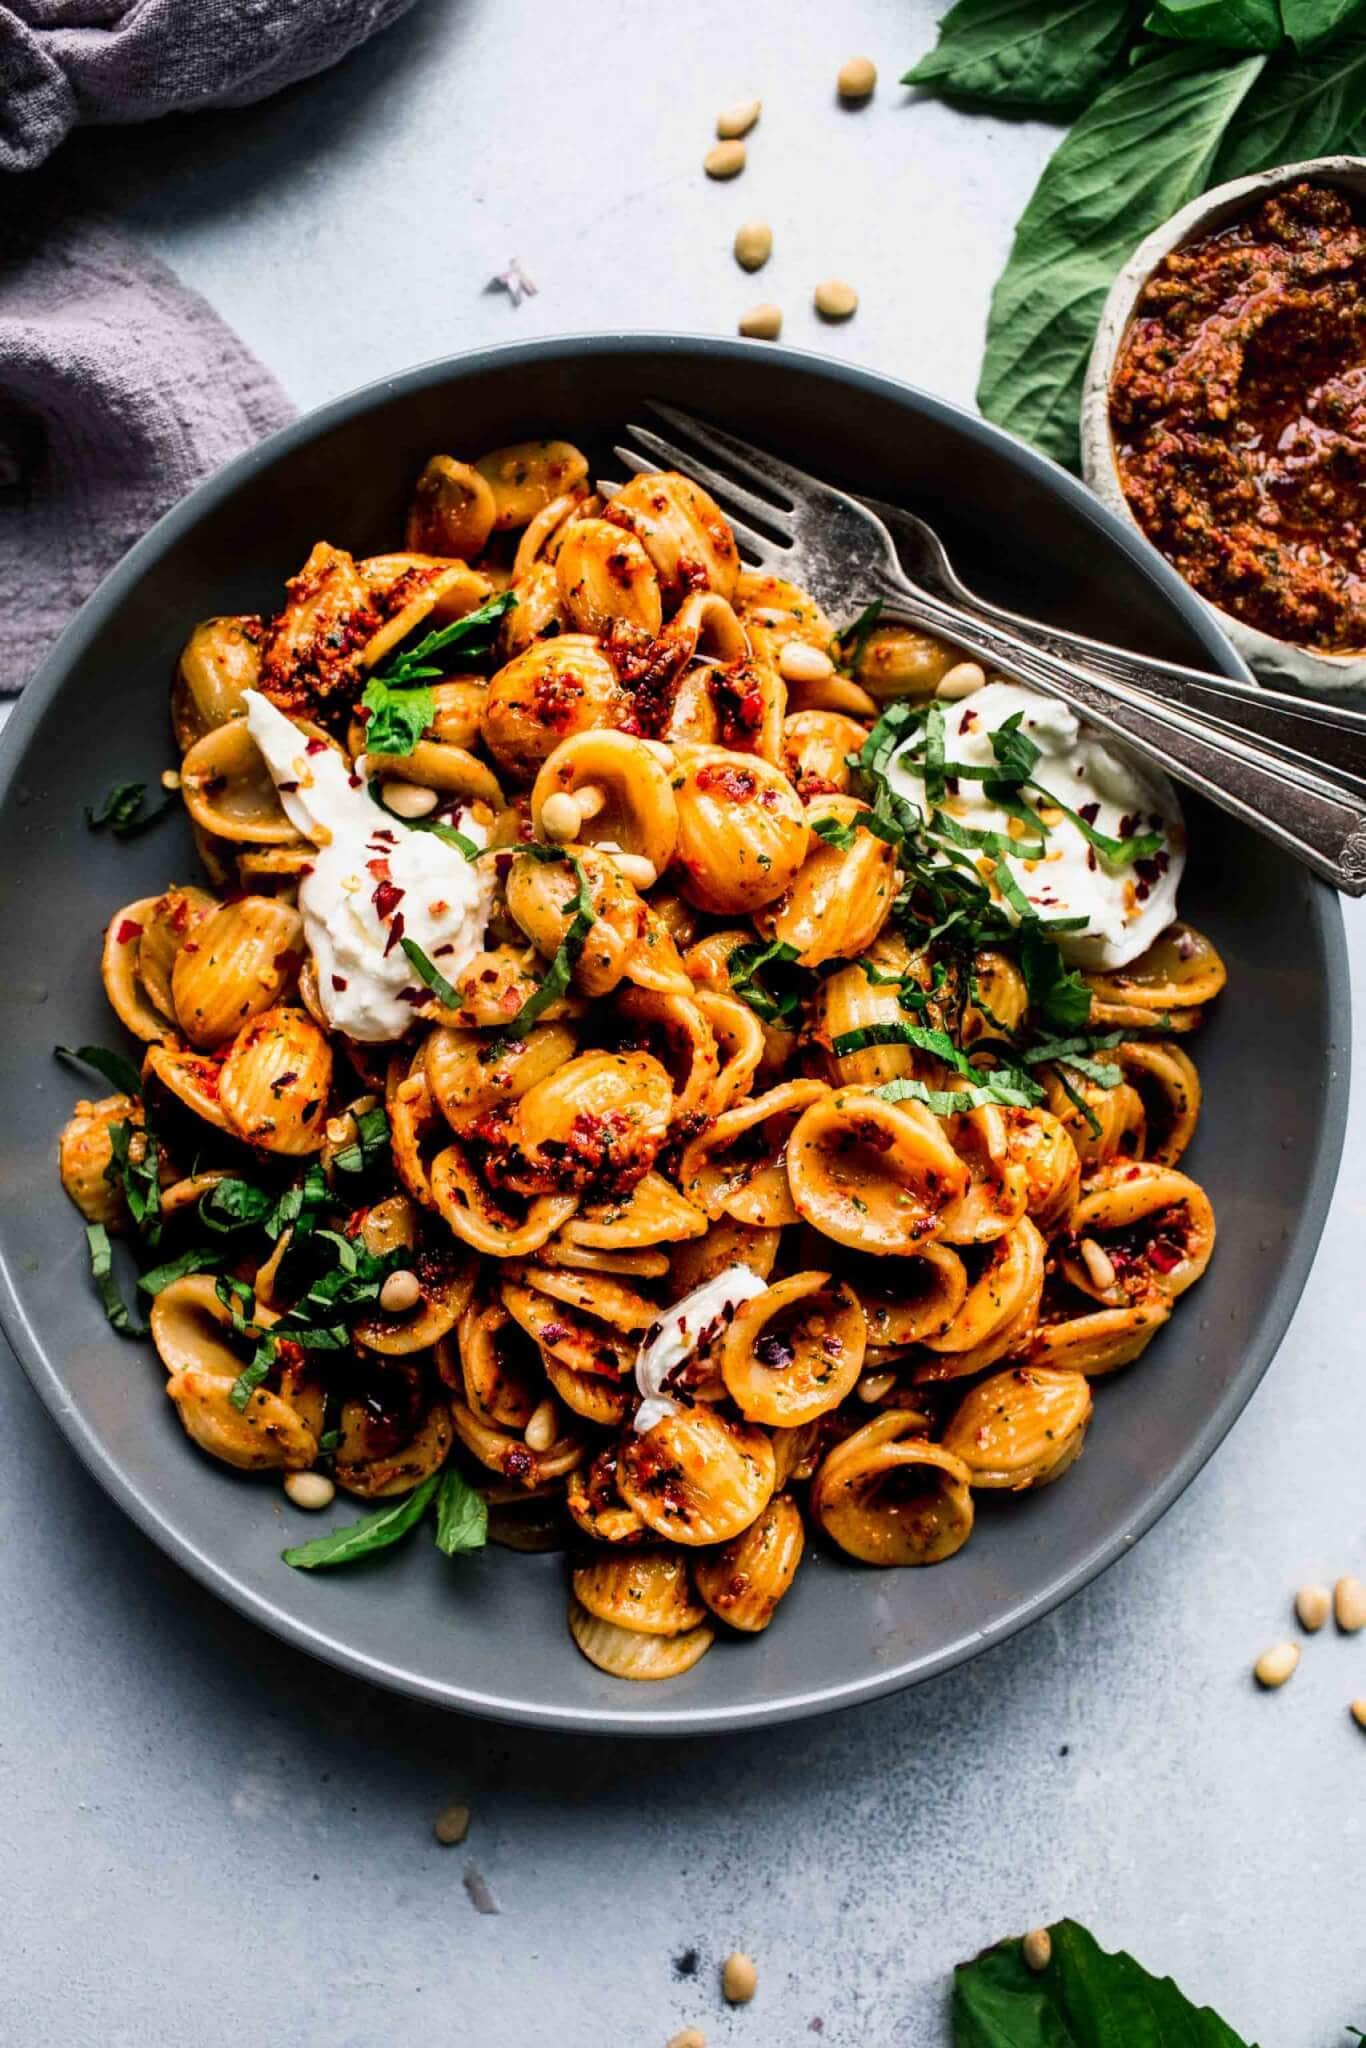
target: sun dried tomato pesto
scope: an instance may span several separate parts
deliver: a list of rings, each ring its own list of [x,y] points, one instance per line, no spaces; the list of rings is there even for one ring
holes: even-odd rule
[[[1173,251],[1147,281],[1111,384],[1111,420],[1119,475],[1131,508],[1147,534],[1198,591],[1234,616],[1277,637],[1330,653],[1366,648],[1366,211],[1340,190],[1303,182],[1268,198],[1244,218]]]

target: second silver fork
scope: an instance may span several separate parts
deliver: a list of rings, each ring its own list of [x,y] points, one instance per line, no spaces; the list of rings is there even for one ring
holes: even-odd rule
[[[1275,841],[1344,893],[1366,894],[1366,801],[1351,772],[1344,780],[1328,752],[1312,754],[1296,749],[1273,748],[1162,699],[1161,664],[1152,666],[1152,694],[1082,667],[1009,630],[987,611],[972,611],[935,594],[906,575],[888,527],[865,503],[726,432],[661,404],[650,409],[685,441],[681,443],[634,423],[616,453],[634,473],[667,467],[691,476],[715,498],[750,561],[801,586],[826,609],[855,610],[880,597],[889,615],[944,638],[993,668],[1069,703],[1095,725]],[[1302,724],[1312,746],[1322,721],[1306,717]]]

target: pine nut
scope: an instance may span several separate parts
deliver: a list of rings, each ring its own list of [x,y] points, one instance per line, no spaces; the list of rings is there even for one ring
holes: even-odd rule
[[[834,665],[829,655],[822,650],[802,641],[794,639],[786,642],[779,651],[777,668],[784,679],[791,682],[821,682],[829,679],[834,673]]]
[[[1086,1237],[1080,1241],[1079,1249],[1083,1263],[1094,1286],[1101,1291],[1107,1291],[1115,1286],[1117,1275],[1113,1261],[1098,1241],[1091,1237]]]
[[[736,176],[745,168],[747,153],[743,142],[734,138],[718,142],[703,159],[703,168],[708,176],[717,180],[727,180]]]
[[[832,321],[842,321],[852,317],[858,306],[858,295],[848,283],[837,279],[827,279],[815,286],[814,301],[816,310],[822,318]]]
[[[676,757],[673,749],[668,743],[652,738],[642,738],[638,743],[649,751],[666,766],[673,768]]]
[[[1366,1587],[1355,1577],[1348,1576],[1339,1579],[1335,1584],[1333,1598],[1335,1619],[1338,1629],[1344,1633],[1356,1633],[1366,1626]]]
[[[690,2027],[684,2029],[670,2039],[667,2048],[706,2048],[706,2039],[700,2030]]]
[[[717,116],[716,133],[721,140],[735,139],[745,135],[756,125],[761,113],[761,100],[755,99],[732,105]]]
[[[639,891],[652,888],[658,880],[657,870],[651,862],[643,856],[627,853],[616,853],[612,855],[613,864],[620,876]]]
[[[400,1268],[389,1275],[382,1284],[379,1294],[379,1306],[385,1313],[392,1314],[404,1313],[415,1307],[421,1298],[421,1287],[417,1274],[410,1269]]]
[[[871,96],[876,86],[878,76],[876,66],[868,57],[852,57],[843,64],[837,76],[837,92],[841,99],[851,101],[864,100]]]
[[[947,671],[937,686],[935,694],[940,698],[953,701],[968,697],[984,686],[987,679],[984,669],[977,662],[965,661],[956,664]]]
[[[1254,1675],[1259,1685],[1266,1689],[1275,1689],[1283,1685],[1293,1674],[1300,1659],[1300,1649],[1296,1643],[1285,1641],[1264,1652],[1253,1667]]]
[[[548,1450],[555,1441],[558,1430],[558,1416],[555,1401],[547,1396],[537,1407],[525,1426],[524,1439],[529,1450],[540,1453]]]
[[[742,1952],[734,1952],[725,1959],[722,1970],[722,1989],[724,1998],[731,2004],[744,2004],[753,1999],[757,1986],[757,1969],[751,1958]]]
[[[181,786],[181,776],[179,772],[173,769],[168,769],[163,771],[160,779],[162,787],[169,791],[178,790]]]
[[[393,814],[402,818],[411,819],[426,816],[436,809],[439,799],[436,791],[428,787],[391,779],[382,785],[381,794],[385,807]]]
[[[540,829],[546,838],[557,843],[571,843],[577,838],[581,821],[579,808],[573,796],[566,792],[557,792],[547,797],[541,808]]]
[[[1322,1585],[1313,1584],[1301,1587],[1295,1595],[1295,1611],[1301,1626],[1307,1633],[1315,1633],[1324,1626],[1332,1610],[1332,1599],[1328,1588]]]
[[[471,1809],[465,1804],[453,1804],[439,1813],[433,1825],[433,1832],[437,1841],[447,1846],[459,1844],[464,1841],[468,1833],[471,1819]]]
[[[1356,1698],[1350,1704],[1350,1712],[1357,1725],[1366,1730],[1366,1698]]]
[[[773,304],[765,303],[755,307],[741,317],[738,323],[738,330],[741,335],[750,338],[776,340],[781,332],[783,315],[780,308]]]
[[[764,221],[747,221],[737,229],[733,244],[735,259],[745,271],[757,271],[770,259],[773,246],[773,233],[771,227]]]
[[[892,1390],[896,1383],[896,1374],[892,1371],[864,1373],[857,1383],[856,1391],[859,1399],[865,1403],[872,1404],[882,1399]]]
[[[329,1119],[325,1125],[324,1134],[329,1146],[340,1149],[357,1139],[358,1133],[354,1118],[348,1113],[340,1117]]]
[[[1030,1971],[1038,1973],[1046,1969],[1051,1959],[1052,1947],[1050,1934],[1047,1928],[1040,1927],[1027,1932],[1022,1939],[1022,1957]]]
[[[599,785],[589,783],[581,786],[572,793],[581,822],[588,822],[601,813],[606,803],[606,791]]]
[[[335,1483],[325,1474],[313,1470],[287,1473],[283,1482],[285,1494],[297,1508],[307,1511],[321,1511],[332,1503],[336,1492]]]

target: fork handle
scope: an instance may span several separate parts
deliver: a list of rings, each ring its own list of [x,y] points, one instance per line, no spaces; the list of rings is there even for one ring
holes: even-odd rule
[[[1080,710],[1091,724],[1117,737],[1141,758],[1201,792],[1206,798],[1275,840],[1338,889],[1355,897],[1366,893],[1366,799],[1348,787],[1334,784],[1324,772],[1268,755],[1255,741],[1218,729],[1162,701],[1108,683],[990,621],[934,597],[907,579],[888,572],[883,580],[883,599],[912,624],[953,641],[984,661]]]

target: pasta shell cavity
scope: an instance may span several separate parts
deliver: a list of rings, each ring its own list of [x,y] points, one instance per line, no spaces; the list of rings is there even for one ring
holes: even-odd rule
[[[770,1439],[759,1429],[730,1423],[703,1406],[665,1416],[648,1431],[628,1437],[619,1454],[618,1483],[623,1497],[644,1523],[662,1537],[689,1547],[727,1542],[754,1522],[775,1490],[775,1456]]]
[[[597,1541],[616,1544],[644,1542],[649,1533],[638,1515],[622,1498],[617,1485],[618,1445],[614,1442],[604,1447],[588,1464],[574,1471],[569,1477],[566,1489],[566,1505],[572,1519],[584,1533]]]
[[[1068,1129],[1054,1113],[1037,1107],[1032,1109],[1012,1108],[1006,1112],[1007,1142],[1011,1155],[1024,1171],[1027,1212],[1042,1231],[1049,1234],[1067,1220],[1080,1188],[1081,1164]]]
[[[627,1630],[654,1636],[673,1636],[698,1626],[706,1618],[706,1609],[690,1588],[687,1560],[677,1551],[636,1549],[597,1557],[575,1568],[572,1581],[575,1599],[589,1614]]]
[[[926,1242],[911,1259],[856,1259],[853,1272],[844,1269],[862,1304],[866,1319],[868,1345],[881,1350],[899,1350],[943,1333],[950,1327],[966,1296],[969,1278],[961,1256],[945,1244]]]
[[[592,789],[598,806],[581,825],[577,838],[587,844],[607,843],[616,850],[646,858],[660,875],[672,861],[678,837],[678,812],[668,770],[659,757],[638,739],[621,732],[603,731],[575,735],[561,743],[542,765],[532,792],[532,818],[539,836],[545,837],[540,818],[548,797]]]
[[[950,1119],[949,1136],[955,1150],[967,1167],[969,1178],[966,1192],[941,1225],[942,1240],[952,1244],[982,1243],[1005,1234],[1027,1210],[1028,1186],[1024,1165],[1010,1149],[1005,1115],[999,1107],[987,1104]]]
[[[521,1432],[544,1397],[545,1379],[537,1347],[500,1301],[469,1304],[459,1324],[458,1362],[465,1399],[474,1416],[488,1425]]]
[[[867,737],[866,728],[848,716],[833,711],[810,710],[789,714],[782,723],[782,763],[804,800],[828,793],[848,794],[851,777],[847,756],[859,753]]]
[[[788,1165],[789,1143],[805,1114],[827,1097],[829,1091],[817,1081],[789,1081],[722,1114],[683,1149],[678,1172],[685,1193],[713,1222],[724,1214],[743,1224],[769,1229],[797,1222],[798,1213]]]
[[[493,529],[498,506],[489,479],[471,466],[444,454],[430,458],[417,480],[408,516],[406,537],[408,548],[423,553],[469,560],[481,555]]]
[[[485,1466],[528,1493],[567,1476],[585,1461],[585,1444],[576,1430],[567,1430],[543,1451],[532,1451],[522,1437],[484,1423],[463,1402],[453,1402],[451,1412],[457,1436],[466,1449]]]
[[[957,1552],[971,1533],[974,1517],[969,1468],[952,1451],[920,1434],[916,1416],[890,1408],[857,1430],[829,1453],[812,1482],[810,1501],[813,1515],[828,1536],[846,1553],[870,1565],[911,1567],[936,1564]]]
[[[680,890],[697,907],[722,915],[748,915],[779,898],[792,886],[807,854],[809,835],[802,803],[781,769],[759,757],[711,747],[690,747],[680,751],[679,775],[675,778],[679,828],[676,858]]]
[[[1070,1283],[1112,1308],[1141,1302],[1153,1293],[1174,1300],[1203,1275],[1214,1246],[1215,1224],[1208,1198],[1198,1184],[1176,1170],[1149,1162],[1116,1163],[1095,1173],[1073,1214],[1070,1235],[1062,1254],[1062,1268]],[[1101,1270],[1114,1276],[1106,1282],[1082,1250],[1088,1240],[1102,1250]]]
[[[1085,977],[1093,993],[1093,1021],[1107,1021],[1104,1012],[1110,1008],[1147,1013],[1151,1019],[1164,1013],[1187,1011],[1212,1001],[1222,990],[1228,977],[1222,959],[1210,941],[1192,927],[1178,920],[1167,928],[1137,959],[1121,970],[1088,973]]]
[[[174,1011],[169,1001],[161,1002],[163,994],[169,995],[165,977],[154,972],[150,989],[141,972],[142,940],[150,933],[162,929],[149,958],[158,963],[169,939],[172,912],[163,907],[183,895],[186,901],[185,923],[187,931],[190,923],[189,892],[173,891],[162,897],[140,899],[125,906],[112,917],[105,931],[101,962],[101,973],[105,994],[119,1020],[136,1037],[151,1044],[174,1035]]]
[[[766,1052],[763,1024],[745,1002],[721,992],[698,987],[692,1000],[711,1032],[718,1063],[705,1105],[707,1114],[719,1116],[748,1095]]]
[[[659,580],[642,542],[630,531],[603,518],[579,518],[567,527],[555,558],[556,583],[562,605],[577,630],[603,634],[619,620],[655,636],[660,630],[663,614]]]
[[[931,697],[945,674],[963,657],[959,653],[932,636],[912,628],[891,624],[877,626],[865,639],[854,671],[855,679],[879,703],[902,698],[923,699]]]
[[[835,1409],[852,1390],[862,1369],[866,1342],[866,1321],[855,1293],[825,1273],[807,1272],[784,1279],[739,1307],[720,1341],[720,1363],[727,1390],[746,1420],[772,1427],[795,1428]]]
[[[847,1089],[825,1094],[804,1111],[787,1145],[787,1172],[793,1203],[802,1217],[821,1233],[853,1248],[880,1255],[911,1253],[938,1234],[947,1215],[966,1193],[968,1174],[937,1118],[916,1101],[893,1103],[866,1091]]]
[[[665,1140],[673,1110],[673,1091],[667,1070],[650,1053],[583,1053],[530,1089],[516,1107],[516,1143],[528,1164],[533,1183],[587,1190],[595,1186],[628,1187],[648,1172]]]
[[[689,1242],[675,1246],[670,1262],[669,1300],[676,1300],[736,1264],[744,1265],[766,1281],[772,1273],[782,1236],[777,1227],[756,1227],[722,1216]]]
[[[193,1369],[211,1376],[225,1374],[235,1381],[246,1360],[231,1342],[231,1314],[217,1296],[215,1277],[207,1273],[182,1276],[160,1290],[153,1300],[149,1318],[152,1341],[169,1375]]]
[[[173,887],[157,900],[141,919],[142,930],[136,946],[136,971],[146,995],[163,1017],[177,1022],[172,975],[180,952],[193,932],[220,907],[214,898],[201,889]]]
[[[593,636],[579,633],[563,633],[552,639],[536,642],[497,671],[490,682],[484,706],[482,736],[495,758],[513,779],[530,784],[555,748],[573,734],[622,725],[632,704],[619,682],[616,670]]]
[[[627,972],[632,947],[646,928],[645,908],[635,891],[620,875],[607,856],[585,850],[575,854],[595,915],[573,968],[574,985],[595,998],[611,992]],[[545,862],[520,854],[513,859],[506,881],[507,906],[512,918],[545,958],[552,959],[571,928],[580,882],[569,861]]]
[[[298,837],[284,810],[269,771],[251,738],[245,719],[238,717],[206,734],[187,752],[181,769],[183,797],[191,818],[209,835],[260,845],[286,845]],[[306,738],[301,732],[300,749],[302,754]]]
[[[184,937],[175,953],[171,985],[177,1024],[194,1046],[211,1049],[233,1037],[247,1020],[272,1007],[293,988],[304,956],[302,919],[296,909],[275,898],[248,895],[215,908]]]
[[[495,1194],[462,1144],[457,1143],[444,1149],[431,1164],[430,1197],[456,1237],[476,1251],[498,1258],[521,1257],[537,1250],[575,1213],[579,1197],[575,1194],[547,1194],[524,1198],[511,1194]]]
[[[972,1389],[955,1412],[943,1436],[943,1444],[966,1464],[973,1488],[1021,1490],[1046,1484],[1061,1476],[1081,1453],[1093,1406],[1089,1382],[1080,1372],[1021,1366],[992,1375]]]
[[[1026,1349],[1029,1363],[1098,1377],[1136,1361],[1171,1315],[1172,1303],[1163,1296],[1151,1295],[1142,1301],[1122,1308],[1104,1308],[1081,1314],[1065,1314],[1041,1323]]]
[[[219,1073],[218,1098],[232,1131],[268,1153],[299,1157],[319,1150],[324,1142],[325,1110],[332,1079],[332,1049],[327,1037],[304,1011],[281,1007],[266,1010],[244,1026],[233,1041]]]
[[[1137,1040],[1122,1044],[1114,1054],[1130,1085],[1136,1090],[1144,1105],[1147,1132],[1144,1153],[1155,1164],[1174,1167],[1195,1135],[1203,1095],[1195,1064],[1179,1046],[1159,1040]]]
[[[237,1377],[190,1367],[174,1373],[165,1386],[186,1432],[200,1448],[221,1462],[242,1470],[278,1469],[305,1470],[316,1460],[318,1445],[312,1432],[290,1404],[264,1387],[253,1389],[240,1411],[231,1398]]]
[[[739,555],[731,528],[713,499],[690,479],[673,471],[637,475],[612,498],[610,521],[628,529],[639,539],[654,568],[665,602],[673,610],[691,593],[704,588],[730,600],[735,590],[740,568]]]
[[[407,1493],[443,1466],[450,1452],[454,1438],[450,1409],[444,1401],[432,1402],[412,1432],[396,1430],[387,1418],[378,1421],[360,1402],[343,1403],[339,1440],[334,1461],[334,1474],[339,1488],[359,1498],[380,1499]]]
[[[776,1495],[749,1528],[718,1551],[700,1554],[694,1562],[693,1575],[697,1591],[713,1614],[736,1630],[754,1634],[766,1628],[793,1582],[806,1543],[800,1510],[788,1495]]]
[[[408,1268],[416,1277],[420,1292],[413,1307],[401,1313],[380,1313],[357,1321],[353,1332],[359,1345],[380,1355],[398,1357],[426,1350],[453,1331],[473,1295],[478,1263],[468,1254],[454,1253],[445,1247],[420,1253]]]
[[[916,1369],[917,1382],[966,1376],[982,1370],[1002,1358],[1023,1351],[1037,1321],[1044,1277],[1045,1245],[1037,1227],[1026,1217],[986,1247],[984,1260],[949,1328],[920,1340],[928,1350],[940,1356]]]
[[[896,889],[895,851],[880,838],[856,829],[858,817],[869,808],[852,797],[824,796],[807,805],[806,819],[811,831],[806,858],[787,891],[755,920],[766,937],[796,947],[800,966],[812,968],[834,958],[861,954],[877,936],[890,913]],[[823,822],[855,834],[848,848],[828,843],[814,829]]]
[[[574,1032],[561,1022],[532,1025],[525,1038],[493,1044],[476,1032],[437,1027],[426,1038],[423,1049],[426,1080],[435,1103],[456,1133],[464,1131],[487,1111],[514,1102],[571,1060],[577,1047]]]
[[[677,1124],[709,1109],[720,1070],[716,1039],[700,1004],[694,998],[637,987],[620,990],[613,1008],[614,1026],[630,1044],[647,1047],[665,1069],[673,1086],[671,1122]]]
[[[180,655],[172,695],[172,721],[177,745],[184,754],[200,739],[243,712],[246,692],[258,686],[264,625],[258,617],[215,616],[195,627]]]
[[[646,1174],[626,1196],[584,1206],[565,1226],[564,1237],[573,1246],[610,1253],[675,1243],[700,1236],[708,1229],[706,1212],[686,1199],[664,1175],[653,1172]]]

